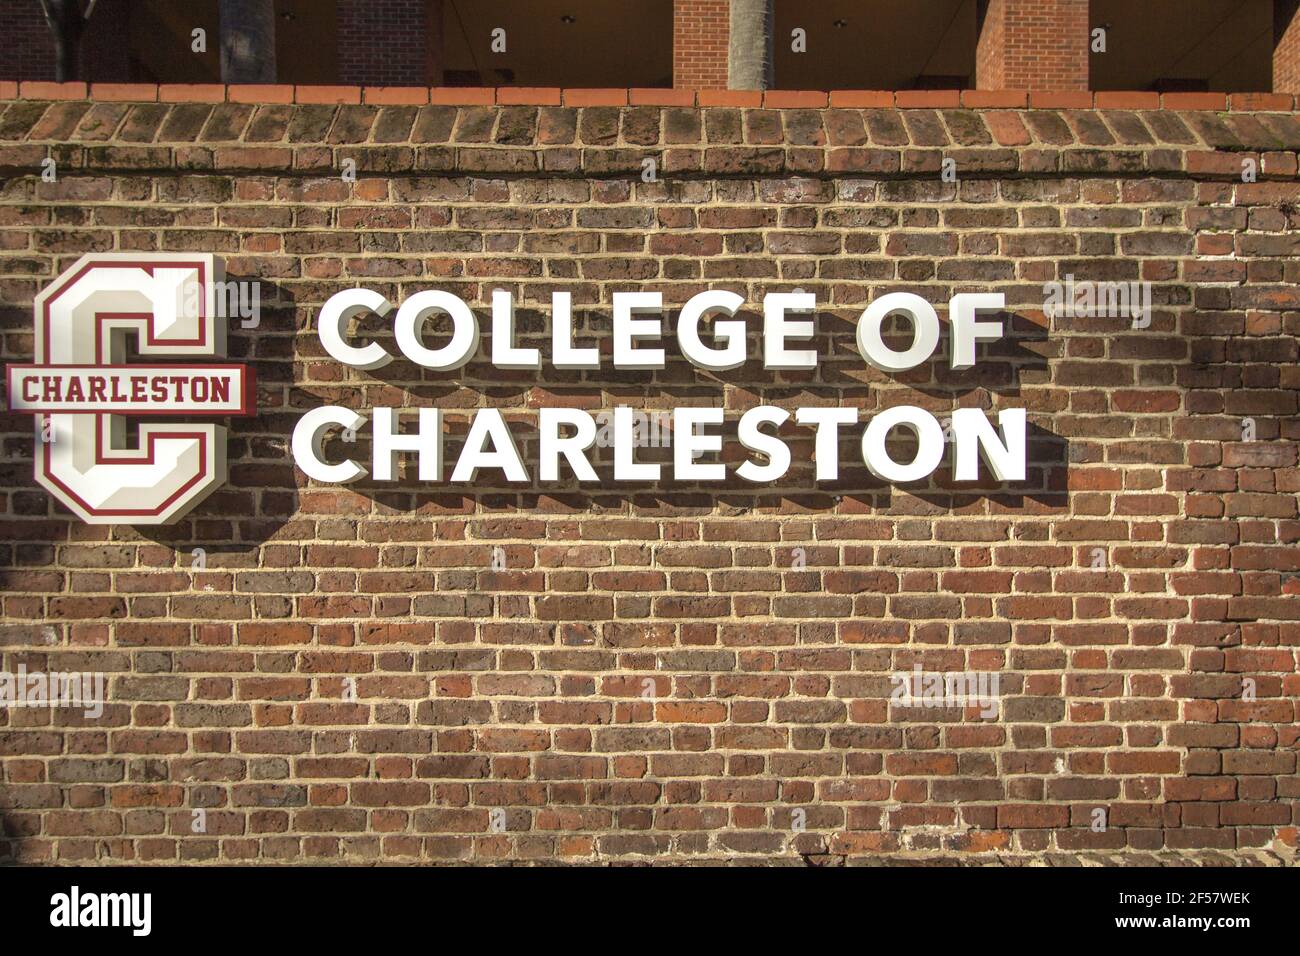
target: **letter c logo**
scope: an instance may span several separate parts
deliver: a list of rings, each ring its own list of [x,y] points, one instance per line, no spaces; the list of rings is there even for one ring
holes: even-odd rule
[[[225,355],[225,320],[217,317],[217,288],[224,286],[222,264],[211,254],[171,253],[108,253],[85,255],[35,298],[35,363],[8,369],[10,405],[16,409],[23,396],[37,393],[28,380],[35,375],[42,380],[46,399],[55,394],[58,400],[35,414],[35,475],[37,482],[87,523],[153,525],[173,523],[224,482],[226,475],[226,427],[216,424],[141,422],[134,448],[127,440],[125,415],[253,414],[251,370],[241,365],[125,364],[129,339],[143,364],[156,357],[211,359]],[[222,406],[143,402],[143,381],[159,388],[202,376],[205,394],[216,379],[195,369],[217,374],[221,390],[236,389],[237,399]],[[65,386],[103,391],[108,381],[107,401],[69,404],[62,397]],[[23,389],[16,388],[15,369],[21,369]],[[96,404],[111,405],[113,413],[96,408]]]

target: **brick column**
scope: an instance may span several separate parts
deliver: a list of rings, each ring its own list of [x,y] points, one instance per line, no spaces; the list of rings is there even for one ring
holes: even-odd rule
[[[1300,0],[1274,0],[1274,14],[1273,93],[1300,93],[1300,11]]]
[[[673,84],[675,88],[702,89],[723,89],[727,88],[729,31],[729,0],[674,0],[673,21]]]
[[[442,0],[339,0],[337,8],[338,64],[340,82],[346,84],[412,86],[442,85]]]
[[[5,79],[48,81],[54,78],[54,43],[38,0],[7,0],[0,21],[0,63],[4,64],[2,74]],[[98,82],[126,82],[130,80],[129,65],[128,9],[126,0],[99,0],[82,40],[80,58],[82,80]]]
[[[977,88],[984,89],[1029,90],[1088,90],[1089,0],[981,0],[977,62]]]
[[[8,79],[45,81],[54,79],[54,46],[38,0],[13,0],[4,11],[4,29],[0,31],[0,56],[5,64],[4,78]]]

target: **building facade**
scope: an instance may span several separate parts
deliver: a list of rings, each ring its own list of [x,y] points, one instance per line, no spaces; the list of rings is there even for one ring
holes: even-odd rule
[[[774,87],[789,90],[879,89],[1089,90],[1183,92],[1298,92],[1296,0],[1030,0],[829,0],[812,5],[798,0],[773,0]],[[488,4],[467,0],[274,0],[279,82],[330,85],[726,89],[731,0],[496,0]],[[97,0],[82,54],[85,80],[105,82],[219,83],[219,0],[170,3],[165,0]],[[8,0],[0,43],[0,80],[54,80],[54,47],[36,0]],[[196,29],[206,34],[202,45],[193,40]]]

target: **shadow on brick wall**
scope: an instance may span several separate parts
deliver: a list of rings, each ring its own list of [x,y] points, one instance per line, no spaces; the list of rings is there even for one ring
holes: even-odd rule
[[[55,860],[86,862],[121,855],[121,833],[88,831],[79,834],[60,829],[53,818],[74,810],[99,809],[88,794],[95,785],[128,779],[134,782],[156,782],[147,776],[157,761],[103,750],[115,729],[130,726],[135,697],[121,694],[119,682],[138,672],[125,646],[108,647],[92,643],[96,628],[107,638],[105,625],[78,622],[70,627],[82,627],[80,639],[59,634],[62,625],[53,617],[51,622],[4,626],[0,631],[0,643],[6,644],[0,669],[9,674],[47,678],[45,703],[28,696],[26,705],[0,708],[0,750],[4,764],[4,782],[0,784],[0,866],[50,863]],[[113,776],[119,762],[125,778]]]
[[[16,821],[10,822],[10,804],[13,800],[11,787],[0,786],[0,867],[14,865],[17,849],[17,830]],[[0,725],[0,733],[4,733],[7,729],[7,725]]]
[[[13,866],[17,863],[16,857],[19,846],[17,827],[10,822],[8,813],[0,808],[0,867]]]
[[[226,352],[230,360],[248,363],[255,371],[258,395],[256,416],[226,418],[228,481],[174,526],[140,526],[123,531],[175,550],[180,565],[192,565],[194,548],[203,547],[208,568],[257,567],[257,549],[277,534],[292,517],[297,506],[296,487],[289,446],[292,424],[284,406],[284,397],[293,382],[297,308],[292,292],[287,287],[256,276],[225,275],[227,283],[258,284],[261,309],[257,327],[245,330],[238,315],[230,319]]]
[[[36,711],[5,708],[0,711],[4,721],[0,725],[0,753],[4,753],[4,782],[0,784],[0,868],[26,862],[23,851],[25,841],[37,836],[40,831],[40,811],[50,805],[52,789],[43,777],[35,777],[31,772],[39,760],[50,752],[48,745],[50,741],[49,727],[33,719]],[[28,673],[49,671],[48,656],[43,652],[6,651],[2,670],[15,675],[20,665],[25,665]],[[19,762],[25,763],[24,772],[20,774],[12,767]],[[40,743],[32,743],[38,737],[42,739]]]

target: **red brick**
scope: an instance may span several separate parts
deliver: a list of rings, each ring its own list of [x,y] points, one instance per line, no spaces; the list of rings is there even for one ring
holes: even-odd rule
[[[1272,72],[1272,89],[1277,93],[1293,94],[1300,93],[1300,18],[1295,5],[1284,2],[1274,4]],[[1282,15],[1290,16],[1288,21],[1281,22]]]
[[[422,105],[428,103],[429,97],[429,87],[363,87],[363,102],[369,104],[394,105]]]
[[[1153,92],[1121,92],[1101,91],[1094,94],[1095,107],[1099,109],[1135,110],[1159,109],[1160,105],[1160,94]]]
[[[106,83],[91,83],[89,97],[94,100],[103,101],[153,102],[158,100],[159,89],[157,84],[128,84]]]
[[[921,90],[901,90],[896,92],[895,97],[896,105],[900,108],[958,108],[961,104],[961,96],[960,91]]]
[[[757,108],[762,106],[762,91],[708,90],[702,89],[698,93],[698,102],[701,107],[748,107]]]
[[[1087,90],[1089,77],[1089,0],[987,0],[976,48],[976,86],[982,90],[1027,90],[1048,89]]]
[[[1029,107],[1035,109],[1091,109],[1093,105],[1093,94],[1085,91],[1031,91],[1029,95]]]
[[[769,108],[825,108],[828,104],[828,96],[827,92],[807,91],[797,91],[769,90],[763,93],[763,106]]]
[[[361,104],[361,88],[356,86],[299,85],[295,87],[295,102],[305,104]]]
[[[226,87],[220,84],[169,84],[165,83],[158,86],[158,98],[160,102],[204,102],[209,103],[224,102],[226,97]]]
[[[1254,154],[1232,153],[1222,153],[1210,150],[1190,150],[1185,154],[1185,165],[1188,172],[1194,174],[1226,175],[1235,178],[1240,177],[1243,168],[1242,160],[1248,158],[1258,162],[1258,156]]]
[[[1012,112],[991,111],[985,115],[985,121],[998,144],[1004,146],[1023,146],[1032,143],[1032,138],[1019,114]]]
[[[74,100],[87,98],[88,92],[86,82],[72,82],[62,83],[35,81],[22,81],[19,85],[19,96],[24,99],[49,100]]]
[[[673,0],[673,87],[690,90],[725,89],[727,84],[729,29],[729,0]]]
[[[631,88],[629,92],[629,104],[635,106],[693,107],[695,103],[696,91],[691,89],[683,89]]]
[[[628,104],[628,89],[589,89],[567,88],[561,91],[564,105],[569,106],[624,106]]]
[[[838,90],[830,92],[830,106],[837,108],[892,108],[894,104],[894,93],[890,91],[846,90]]]
[[[240,103],[273,104],[286,104],[294,102],[294,87],[289,84],[235,84],[227,86],[227,98],[229,102]]]
[[[499,87],[496,93],[497,103],[504,105],[522,105],[559,106],[562,102],[561,90],[557,88]]]
[[[1211,110],[1220,111],[1226,109],[1228,98],[1226,94],[1207,93],[1166,93],[1161,96],[1161,105],[1167,109],[1190,110]]]
[[[1025,109],[1028,104],[1028,93],[1021,91],[966,90],[961,92],[961,105],[968,108],[989,109]]]
[[[1294,97],[1284,93],[1234,93],[1229,96],[1229,106],[1232,111],[1289,111],[1293,109],[1294,103]]]
[[[496,100],[497,91],[493,88],[455,87],[434,87],[429,90],[429,102],[434,105],[492,105]]]

